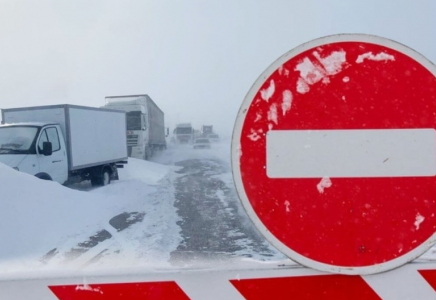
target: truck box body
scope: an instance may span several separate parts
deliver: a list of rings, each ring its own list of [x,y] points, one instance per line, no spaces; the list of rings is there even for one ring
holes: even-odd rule
[[[154,102],[150,97],[145,97],[147,105],[149,116],[149,138],[151,144],[166,144],[165,134],[164,119],[164,114]]]
[[[68,151],[68,165],[69,171],[115,162],[127,159],[126,134],[126,117],[124,112],[112,110],[71,105],[54,105],[47,106],[5,109],[2,110],[2,118],[4,123],[43,122],[52,122],[60,125]]]

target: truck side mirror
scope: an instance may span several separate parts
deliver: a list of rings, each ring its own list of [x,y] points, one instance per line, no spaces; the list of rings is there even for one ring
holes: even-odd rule
[[[44,156],[48,156],[52,155],[52,143],[50,142],[43,142],[43,146],[42,153]]]
[[[169,129],[167,126],[166,131],[166,137],[170,136],[169,135]]]

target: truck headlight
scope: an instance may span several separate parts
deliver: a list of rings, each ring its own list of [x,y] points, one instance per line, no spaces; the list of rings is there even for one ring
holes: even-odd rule
[[[19,168],[17,167],[13,167],[14,170],[19,171]]]

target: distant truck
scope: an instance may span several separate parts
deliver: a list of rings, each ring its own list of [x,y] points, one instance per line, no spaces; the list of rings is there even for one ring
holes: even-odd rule
[[[202,137],[207,138],[208,136],[209,135],[214,133],[213,130],[213,125],[203,125],[201,128],[201,133]]]
[[[193,143],[195,138],[194,134],[194,130],[191,124],[189,123],[179,123],[181,124],[177,124],[173,132],[175,139],[176,143],[179,144],[184,144]]]
[[[158,150],[162,150],[166,149],[166,136],[164,122],[164,114],[162,111],[149,96],[145,94],[140,95],[110,96],[105,97],[106,103],[105,108],[120,110],[125,111],[127,116],[127,140],[128,156],[135,158],[147,160]]]
[[[121,167],[127,162],[126,131],[126,116],[124,112],[112,110],[72,105],[53,105],[48,106],[2,109],[2,125],[0,125],[0,162],[20,171],[30,174],[42,179],[55,181],[61,184],[90,180],[93,186],[100,186],[109,184],[111,180],[118,179],[117,167]]]
[[[209,139],[212,142],[216,143],[220,141],[219,135],[213,132],[213,125],[203,125],[201,128],[201,137]]]
[[[201,131],[199,130],[194,129],[194,136],[193,140],[195,141],[197,139],[202,137]]]

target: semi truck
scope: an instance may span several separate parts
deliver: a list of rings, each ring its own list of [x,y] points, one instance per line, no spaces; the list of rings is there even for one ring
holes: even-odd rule
[[[201,137],[206,138],[210,140],[210,142],[216,143],[220,141],[219,135],[213,132],[213,125],[203,125],[201,128]]]
[[[166,135],[164,123],[164,113],[147,94],[142,94],[138,95],[112,96],[105,97],[105,108],[120,110],[126,112],[127,122],[127,142],[128,156],[135,158],[147,160],[152,156],[155,151],[166,149]]]
[[[191,124],[192,123],[179,123],[181,124],[177,124],[173,132],[177,144],[184,144],[193,143],[195,138],[194,134],[194,130]]]
[[[206,138],[209,136],[207,135],[213,134],[213,125],[203,125],[201,128],[201,133],[202,137]]]
[[[93,186],[100,186],[109,184],[111,180],[118,179],[117,167],[122,167],[127,161],[126,132],[126,116],[124,112],[113,110],[71,105],[51,105],[47,106],[2,109],[2,125],[0,125],[0,161],[18,171],[28,173],[42,179],[55,181],[62,184],[79,182],[85,180],[90,180]]]

